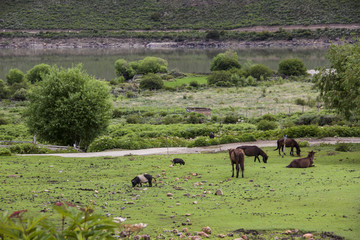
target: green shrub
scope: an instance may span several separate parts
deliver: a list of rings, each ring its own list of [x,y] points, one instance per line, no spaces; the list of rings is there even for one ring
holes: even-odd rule
[[[136,72],[137,74],[160,73],[166,73],[167,71],[168,62],[165,60],[161,58],[153,57],[146,57],[142,60],[139,60],[138,63],[138,67],[137,65]]]
[[[23,88],[17,90],[16,91],[13,95],[13,99],[17,101],[24,101],[28,98],[26,98],[27,94],[27,90]]]
[[[248,71],[249,75],[257,79],[258,81],[263,78],[265,80],[267,80],[271,75],[272,77],[273,72],[270,68],[265,65],[261,64],[255,64],[250,67]]]
[[[237,53],[229,50],[224,53],[221,53],[214,57],[211,63],[210,71],[216,71],[229,70],[233,68],[241,68],[241,64],[239,63]]]
[[[266,131],[267,130],[272,130],[277,128],[277,123],[276,123],[272,121],[264,120],[262,120],[258,122],[257,127],[258,130]]]
[[[195,147],[207,146],[209,145],[208,138],[204,137],[199,137],[195,139],[192,146]]]
[[[118,77],[122,77],[126,80],[132,79],[135,74],[135,71],[125,59],[119,59],[114,63],[115,71],[115,72]]]
[[[222,86],[226,87],[231,86],[231,73],[228,71],[213,71],[207,78],[208,84],[211,85]]]
[[[33,85],[35,82],[42,81],[44,76],[45,75],[50,73],[51,66],[47,64],[37,64],[39,65],[35,65],[32,69],[27,72],[26,77]]]
[[[220,32],[217,30],[211,30],[206,33],[206,37],[204,37],[208,40],[212,39],[213,40],[219,40],[220,38]]]
[[[249,142],[256,141],[256,137],[253,134],[246,133],[239,135],[239,137],[238,138],[240,142]]]
[[[306,113],[302,115],[296,120],[295,119],[295,124],[298,125],[305,125],[318,124],[319,118],[318,114],[314,113]]]
[[[201,85],[196,81],[194,80],[189,83],[189,85],[192,87],[197,88]]]
[[[301,148],[309,147],[310,145],[308,141],[299,141],[298,143]]]
[[[2,79],[0,79],[0,99],[4,99],[8,98],[10,91],[9,87],[8,87]]]
[[[291,138],[310,137],[314,137],[319,136],[320,131],[317,125],[302,125],[300,126],[295,126],[284,130],[284,132],[287,136]]]
[[[49,151],[49,150],[43,147],[38,146],[38,145],[30,143],[22,143],[24,144],[20,144],[12,145],[10,146],[10,150],[12,153],[21,154],[41,154],[48,153]]]
[[[335,145],[335,149],[336,151],[345,152],[349,152],[353,151],[353,146],[354,148],[353,144],[349,143],[338,143]]]
[[[111,137],[107,136],[103,136],[95,139],[89,146],[87,150],[89,152],[98,152],[103,151],[109,149],[111,149],[115,148],[115,140]]]
[[[262,115],[260,119],[263,120],[272,121],[276,121],[277,119],[275,115],[271,114],[265,114],[263,115]]]
[[[132,124],[138,124],[142,122],[142,119],[140,115],[136,114],[132,114],[128,116],[127,115],[126,121],[127,123]]]
[[[223,121],[225,124],[233,124],[238,122],[238,117],[233,115],[229,115],[225,116],[225,117]]]
[[[11,156],[12,154],[10,150],[6,148],[0,148],[0,156]]]
[[[156,75],[152,73],[148,73],[150,74],[145,75],[142,79],[139,86],[141,89],[145,89],[154,90],[163,88],[164,84],[163,81],[160,76]]]
[[[279,64],[278,73],[283,74],[284,74],[287,76],[297,76],[306,75],[307,71],[307,70],[304,64],[300,59],[296,58],[292,59],[288,59],[282,60]]]
[[[15,69],[10,69],[8,74],[6,76],[6,80],[8,85],[12,85],[16,83],[21,83],[25,80],[25,76],[23,72],[21,70],[14,68]]]

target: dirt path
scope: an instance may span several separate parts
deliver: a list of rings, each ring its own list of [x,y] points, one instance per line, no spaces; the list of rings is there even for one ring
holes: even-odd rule
[[[114,157],[136,155],[155,155],[178,154],[185,154],[208,153],[213,153],[227,150],[231,148],[235,148],[239,146],[250,145],[256,145],[260,147],[276,147],[276,140],[269,141],[246,142],[226,144],[204,147],[189,148],[183,147],[157,148],[144,149],[138,150],[106,151],[102,152],[80,153],[71,153],[49,154],[27,154],[21,156],[54,156],[75,158],[98,157]],[[333,138],[311,139],[310,138],[296,139],[299,141],[308,141],[310,146],[314,146],[318,145],[322,143],[326,144],[347,143],[360,143],[360,138],[354,138]]]

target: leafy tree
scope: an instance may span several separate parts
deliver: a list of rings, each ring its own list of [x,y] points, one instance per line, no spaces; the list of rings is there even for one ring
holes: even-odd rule
[[[105,83],[98,80],[84,72],[80,64],[76,67],[67,69],[58,69],[55,65],[51,68],[49,74],[44,76],[44,79],[36,86],[32,90],[28,97],[30,101],[27,110],[27,124],[32,134],[36,133],[39,138],[54,143],[65,145],[70,145],[77,143],[81,148],[85,147],[103,130],[107,127],[111,114],[111,106],[109,88]]]
[[[159,89],[163,88],[164,84],[163,81],[160,76],[156,75],[152,73],[148,73],[150,74],[145,75],[141,81],[139,87],[142,89],[147,89],[152,90]]]
[[[47,64],[37,64],[39,65],[35,65],[32,69],[27,72],[26,77],[32,84],[39,81],[42,81],[43,77],[50,72],[51,66]]]
[[[307,71],[307,70],[304,64],[300,59],[296,58],[292,59],[288,59],[282,60],[279,64],[278,72],[281,74],[284,74],[288,76],[297,76],[306,75]]]
[[[251,76],[259,80],[261,79],[261,77],[265,80],[270,77],[273,73],[273,71],[268,67],[262,64],[255,64],[250,67],[248,72],[250,76]]]
[[[25,76],[23,72],[21,70],[14,68],[15,69],[10,69],[8,75],[7,73],[6,78],[7,84],[11,86],[12,85],[16,83],[21,83],[25,80]]]
[[[360,48],[360,43],[354,44],[332,45],[326,56],[330,62],[330,69],[321,69],[319,74],[315,75],[314,80],[320,92],[320,96],[323,100],[328,108],[334,108],[348,119],[352,117],[359,118],[360,116]]]
[[[211,71],[229,70],[232,68],[241,68],[241,64],[239,63],[237,53],[236,53],[232,51],[226,51],[225,53],[221,53],[217,55],[217,56],[213,58],[210,68]]]

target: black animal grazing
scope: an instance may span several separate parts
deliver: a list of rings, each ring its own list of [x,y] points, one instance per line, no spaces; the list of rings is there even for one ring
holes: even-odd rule
[[[234,177],[234,163],[236,166],[236,172],[237,170],[236,178],[238,178],[239,172],[239,165],[240,165],[242,173],[242,178],[244,178],[244,155],[245,155],[243,150],[241,149],[229,149],[229,154],[232,166],[232,177]]]
[[[185,163],[183,159],[178,158],[174,158],[172,161],[174,165],[176,164],[185,165]]]
[[[290,154],[290,155],[294,156],[294,151],[293,153],[294,146],[296,149],[296,153],[299,157],[301,152],[299,144],[293,139],[289,138],[287,138],[286,141],[286,147],[291,147]],[[281,155],[280,153],[280,149],[285,155],[284,150],[284,138],[279,138],[281,139],[277,140],[277,147],[274,151],[278,150],[279,151],[279,155]]]
[[[287,167],[290,168],[301,168],[314,167],[313,162],[314,164],[314,156],[315,152],[314,151],[310,151],[312,152],[309,152],[307,157],[305,158],[296,159],[291,162]]]
[[[264,163],[267,163],[268,156],[267,155],[262,149],[256,146],[239,146],[241,147],[237,147],[237,149],[242,149],[244,152],[246,156],[256,156],[254,157],[254,161],[255,163],[257,158],[260,163],[260,161],[259,155],[261,155]]]
[[[147,183],[147,182],[149,183],[149,187],[152,187],[152,182],[153,176],[148,174],[143,174],[145,175],[139,175],[135,177],[135,178],[131,180],[133,188],[134,187],[137,185],[143,186],[142,185],[142,183]],[[155,182],[155,179],[154,180]]]

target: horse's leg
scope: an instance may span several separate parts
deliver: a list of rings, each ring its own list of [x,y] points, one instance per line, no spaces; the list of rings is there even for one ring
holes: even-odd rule
[[[236,172],[237,170],[236,178],[238,178],[239,172],[239,163],[236,163]]]
[[[243,158],[241,159],[240,160],[240,165],[242,173],[242,178],[244,178],[244,158]]]
[[[261,162],[259,156],[260,155],[256,155],[256,159],[257,157],[259,164]]]
[[[257,156],[255,154],[254,158],[254,162],[256,162]]]
[[[295,147],[291,146],[290,155],[293,156],[294,156],[293,152],[293,148]]]
[[[232,177],[234,177],[234,163],[232,161]]]

